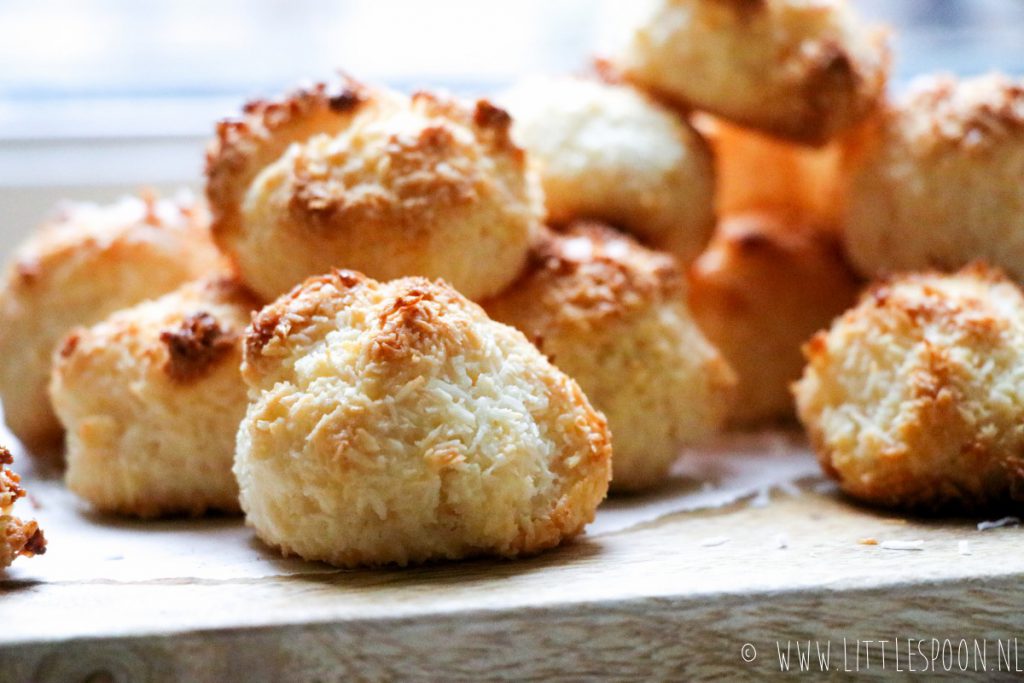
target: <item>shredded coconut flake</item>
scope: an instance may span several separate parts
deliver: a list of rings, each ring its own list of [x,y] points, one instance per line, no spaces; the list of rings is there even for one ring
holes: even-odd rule
[[[977,524],[977,531],[983,531],[1010,526],[1020,525],[1021,521],[1019,517],[1008,516],[998,520],[992,521],[984,521]]]
[[[959,540],[958,543],[958,551],[960,555],[965,556],[973,555],[970,545],[969,541],[965,540]]]
[[[881,542],[879,545],[880,548],[888,550],[915,551],[922,551],[924,548],[924,541],[922,540],[901,541],[897,540],[887,540]]]
[[[724,545],[730,541],[729,537],[721,536],[713,537],[702,540],[699,544],[703,547],[714,547]]]

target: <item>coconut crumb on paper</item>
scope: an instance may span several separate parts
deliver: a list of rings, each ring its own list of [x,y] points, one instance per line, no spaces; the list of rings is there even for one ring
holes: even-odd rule
[[[998,520],[990,521],[984,521],[977,524],[977,531],[983,531],[1010,526],[1015,526],[1021,523],[1020,517],[1008,516]]]
[[[778,534],[775,538],[776,549],[787,549],[789,546],[789,537],[785,534]]]
[[[809,486],[822,481],[821,469],[800,435],[794,432],[781,435],[771,431],[723,434],[711,443],[687,451],[675,466],[665,485],[657,490],[627,498],[613,498],[602,504],[595,520],[586,531],[592,537],[619,532],[677,514],[702,510],[718,509],[741,502],[751,505],[763,489],[769,492],[771,506],[778,502],[777,495],[788,492],[798,497],[803,494],[802,488],[794,485],[783,489],[779,485],[784,482],[797,482]],[[782,454],[772,454],[772,444],[787,444]]]
[[[880,548],[888,550],[913,551],[922,551],[924,548],[924,540],[918,540],[902,541],[898,540],[886,540],[878,544]]]
[[[969,541],[965,540],[959,540],[958,543],[958,551],[961,556],[969,556],[973,554]]]
[[[700,546],[705,547],[715,547],[723,545],[729,542],[731,538],[724,536],[717,536],[704,539],[700,542]]]

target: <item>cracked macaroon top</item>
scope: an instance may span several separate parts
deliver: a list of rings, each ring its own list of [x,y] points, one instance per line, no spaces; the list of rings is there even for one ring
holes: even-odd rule
[[[288,552],[345,566],[414,562],[488,554],[512,556],[548,548],[580,532],[607,491],[611,450],[606,421],[589,403],[577,383],[550,364],[520,332],[489,319],[482,309],[442,282],[410,277],[382,283],[352,271],[338,271],[309,279],[259,312],[246,335],[243,375],[250,388],[250,405],[239,431],[235,468],[248,521],[265,541]]]
[[[547,231],[536,240],[531,252],[529,264],[518,281],[497,299],[487,302],[487,306],[498,305],[509,319],[518,320],[517,311],[530,310],[530,326],[541,330],[553,325],[587,328],[627,317],[630,313],[644,310],[658,302],[683,300],[685,289],[684,275],[676,260],[668,254],[644,248],[629,236],[597,222],[576,222],[560,233]]]
[[[239,357],[241,335],[249,321],[249,312],[259,308],[259,300],[233,277],[215,275],[186,285],[162,297],[113,314],[102,322],[89,328],[77,328],[66,336],[59,348],[57,359],[63,373],[74,373],[76,367],[84,368],[112,361],[115,354],[129,354],[132,362],[144,364],[150,372],[174,384],[186,385],[202,378],[227,359]]]

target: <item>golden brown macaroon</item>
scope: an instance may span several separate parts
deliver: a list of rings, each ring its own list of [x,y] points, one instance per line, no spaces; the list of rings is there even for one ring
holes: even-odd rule
[[[907,101],[890,107],[869,130],[853,154],[854,173],[848,194],[845,227],[846,245],[853,264],[866,276],[929,268],[952,271],[978,258],[1001,267],[1018,280],[1024,280],[1024,80],[993,74],[958,81],[947,76],[918,81]]]
[[[815,336],[805,349],[808,363],[802,378],[794,387],[798,411],[825,471],[851,496],[876,505],[901,508],[1019,509],[1024,497],[1024,404],[1024,294],[999,272],[975,265],[953,275],[930,273],[901,276],[877,285],[831,327]]]
[[[754,211],[795,212],[807,216],[820,228],[838,232],[841,224],[844,180],[843,163],[847,136],[819,148],[803,146],[702,114],[695,117],[695,125],[707,138],[714,153],[716,180],[716,211],[719,217]]]
[[[215,240],[235,262],[246,285],[270,300],[308,277],[339,267],[352,268],[382,279],[411,275],[445,278],[468,297],[477,298],[498,292],[514,278],[524,263],[531,236],[542,218],[542,199],[535,174],[530,171],[523,151],[512,143],[509,133],[511,118],[503,111],[483,99],[470,106],[446,97],[421,92],[409,97],[348,82],[334,89],[324,84],[289,94],[281,100],[249,102],[241,119],[221,121],[207,157],[207,194],[211,205]]]
[[[803,143],[822,144],[866,117],[884,94],[889,57],[884,30],[863,25],[845,0],[655,0],[616,64],[632,80],[685,107],[709,112],[731,121]]]
[[[520,279],[500,296],[483,304],[493,318],[518,327],[561,369],[578,381],[593,405],[606,414],[613,437],[613,491],[636,491],[660,484],[684,447],[698,444],[716,432],[724,421],[735,378],[724,359],[702,334],[685,306],[685,285],[681,269],[671,256],[645,249],[630,238],[603,225],[583,222],[570,227],[564,235],[549,234],[535,247],[531,265]]]
[[[31,557],[38,554],[44,554],[46,550],[46,541],[42,531],[35,521],[24,522],[18,518],[11,515],[13,504],[20,498],[25,496],[25,491],[20,485],[20,477],[6,466],[13,464],[13,457],[6,448],[0,446],[0,570],[6,568],[19,556]]]
[[[77,328],[68,335],[55,358],[51,395],[58,416],[67,430],[67,486],[99,511],[146,518],[179,514],[200,515],[209,510],[238,512],[238,487],[231,472],[236,432],[247,405],[246,389],[240,373],[243,333],[258,302],[232,278],[215,277],[188,284],[158,299],[117,312],[92,328]]]
[[[715,178],[710,150],[702,137],[687,121],[627,84],[567,77],[527,80],[501,97],[514,117],[513,134],[538,164],[550,223],[561,225],[580,219],[592,219],[616,225],[657,248],[673,253],[684,264],[691,262],[706,245],[714,225]]]
[[[711,342],[720,350],[738,376],[738,392],[730,410],[730,423],[735,426],[750,426],[767,421],[792,418],[794,407],[789,385],[799,377],[803,367],[802,344],[855,302],[861,285],[845,261],[836,236],[794,214],[757,212],[734,215],[722,221],[710,246],[689,271],[689,303],[694,316]]]
[[[41,451],[59,442],[61,431],[46,393],[54,347],[73,326],[94,324],[116,310],[162,294],[217,268],[221,260],[209,237],[207,210],[187,199],[163,200],[145,194],[140,198],[127,198],[110,205],[68,204],[18,248],[7,268],[0,296],[0,395],[8,427],[31,448]]]
[[[483,555],[515,556],[537,552],[581,533],[607,491],[612,456],[607,426],[574,381],[551,365],[518,331],[488,319],[483,310],[443,282],[409,277],[382,284],[350,270],[310,279],[261,311],[247,333],[243,374],[250,387],[250,406],[239,430],[235,468],[247,521],[265,542],[289,554],[342,566],[400,564]]]

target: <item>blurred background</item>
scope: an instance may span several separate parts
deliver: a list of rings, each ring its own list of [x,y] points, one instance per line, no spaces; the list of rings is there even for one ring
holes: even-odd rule
[[[400,88],[441,87],[463,94],[486,94],[532,72],[577,70],[592,53],[609,51],[622,36],[637,3],[625,0],[519,0],[501,3],[476,0],[133,0],[0,0],[0,257],[33,226],[57,197],[105,200],[147,184],[167,191],[182,184],[199,188],[203,149],[216,118],[236,112],[245,98],[276,94],[300,81],[327,77],[338,67],[364,80],[381,81]],[[899,90],[913,75],[938,70],[969,74],[995,69],[1024,74],[1024,0],[853,0],[864,15],[885,21],[896,29],[894,87]]]

